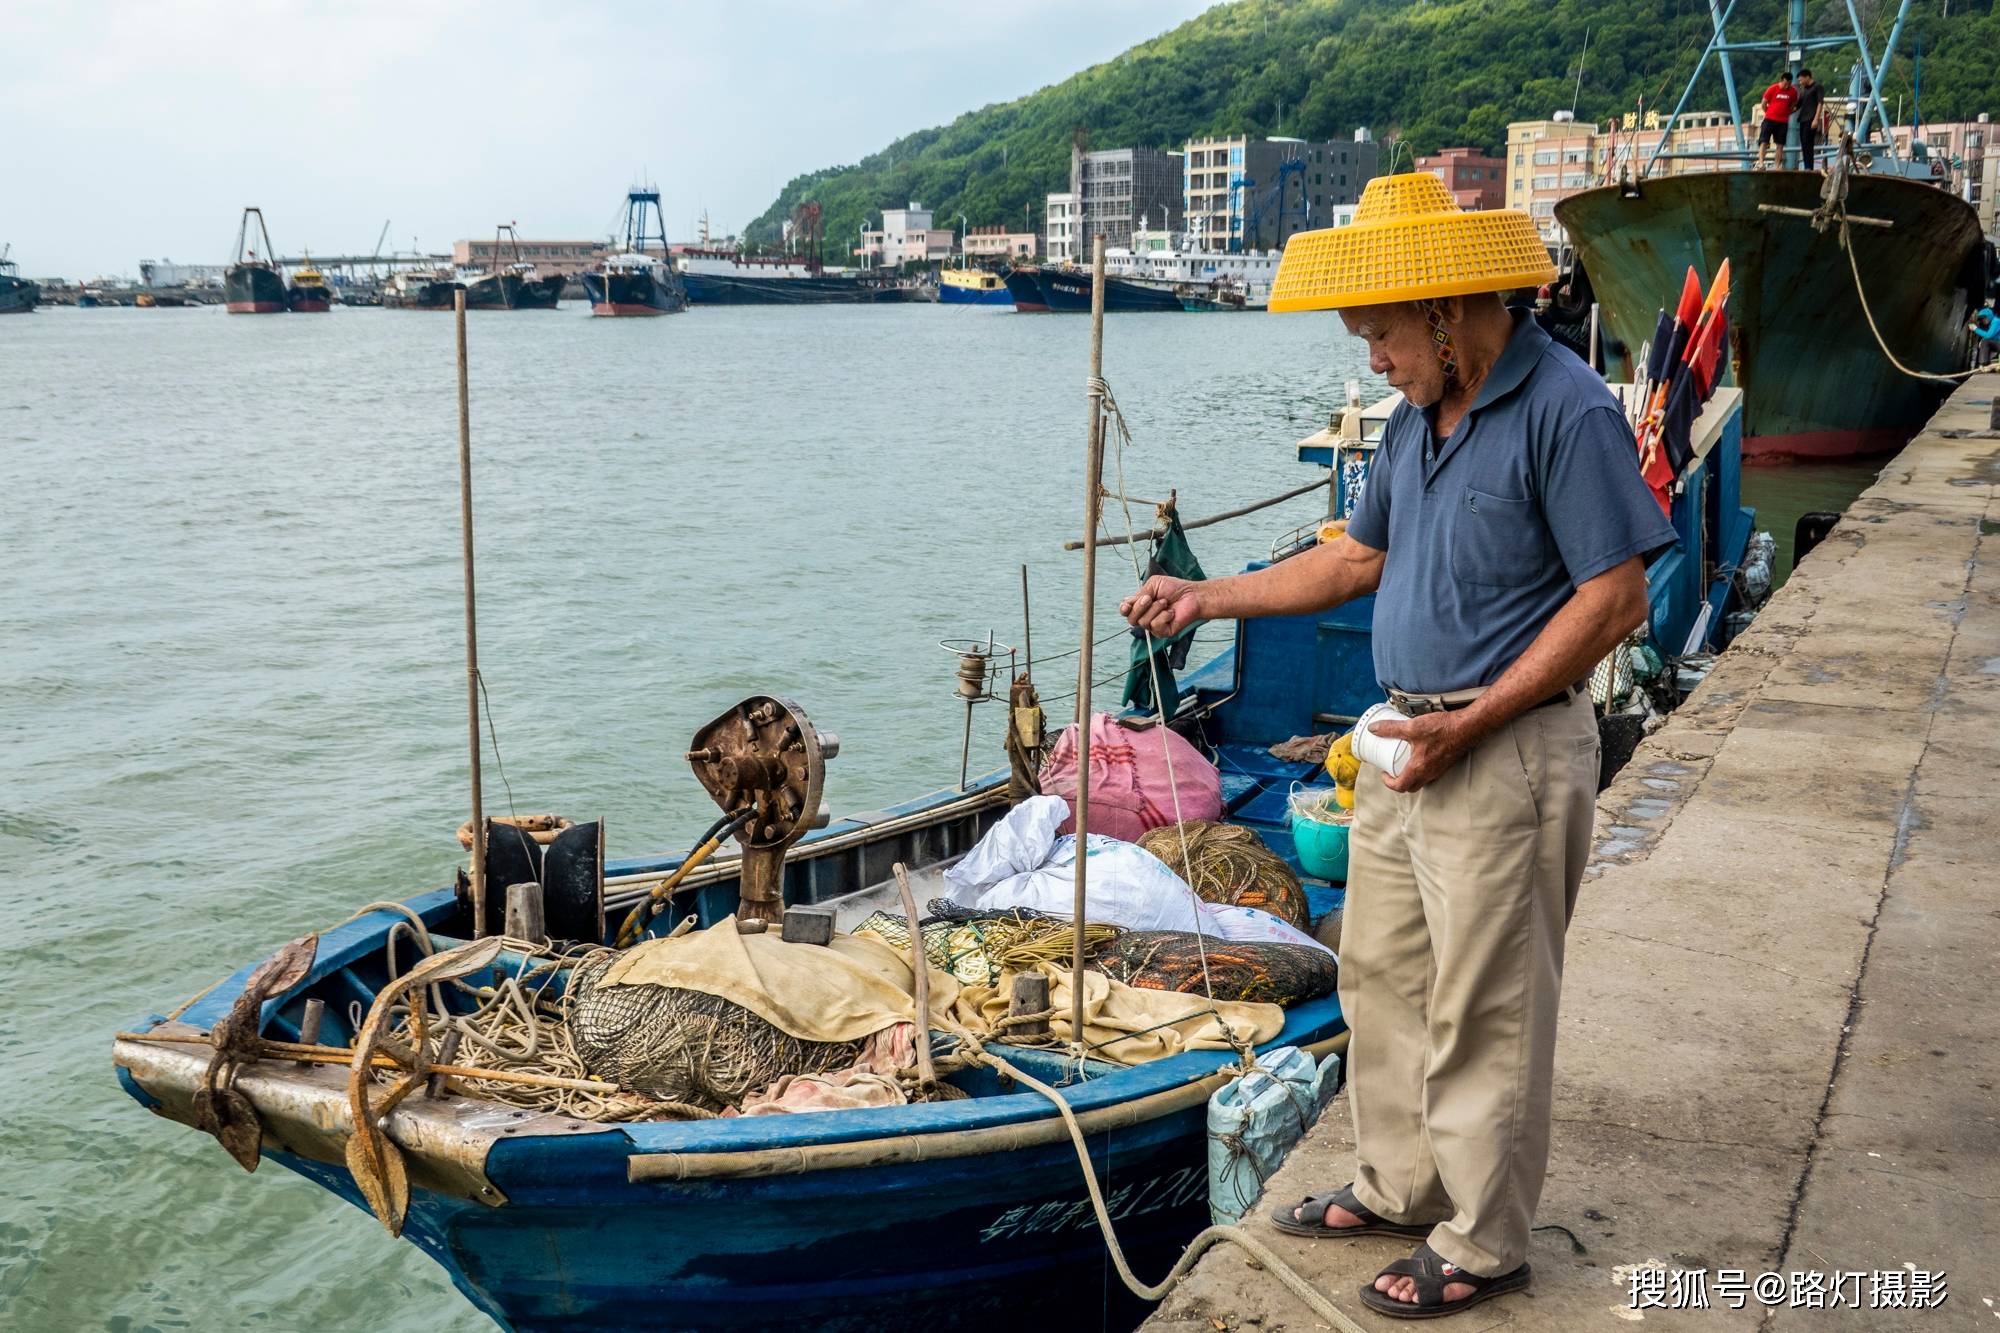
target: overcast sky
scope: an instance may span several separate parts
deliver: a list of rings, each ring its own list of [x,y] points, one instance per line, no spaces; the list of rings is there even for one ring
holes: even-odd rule
[[[10,240],[24,276],[135,276],[141,258],[226,262],[242,206],[261,205],[280,253],[370,253],[386,219],[389,249],[441,249],[512,219],[526,237],[587,239],[610,231],[634,179],[657,181],[673,239],[688,238],[704,208],[718,231],[740,230],[799,172],[856,160],[902,134],[1045,86],[1199,13],[1213,0],[1021,0],[981,7],[941,0],[703,0],[699,3],[529,3],[525,0],[157,0],[120,4],[73,0],[6,0],[0,99],[0,244]],[[1004,32],[980,25],[977,13],[1008,18]]]

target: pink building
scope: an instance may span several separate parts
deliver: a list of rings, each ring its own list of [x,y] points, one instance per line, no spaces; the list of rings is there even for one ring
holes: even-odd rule
[[[1467,209],[1485,210],[1503,207],[1505,203],[1505,158],[1485,155],[1481,150],[1469,147],[1442,148],[1437,154],[1417,158],[1414,165],[1418,171],[1427,171],[1441,179],[1460,206]]]

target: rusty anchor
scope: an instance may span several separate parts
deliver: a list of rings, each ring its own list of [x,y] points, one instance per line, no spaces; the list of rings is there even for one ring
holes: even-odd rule
[[[211,1029],[210,1040],[215,1050],[192,1102],[196,1128],[213,1135],[235,1161],[254,1174],[260,1159],[261,1129],[254,1104],[233,1085],[240,1070],[260,1058],[264,1047],[259,1028],[263,1003],[288,991],[305,979],[316,958],[318,934],[309,934],[288,944],[254,970],[228,1014]]]

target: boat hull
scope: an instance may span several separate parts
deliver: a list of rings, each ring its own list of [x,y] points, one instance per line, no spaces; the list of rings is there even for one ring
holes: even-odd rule
[[[440,281],[402,289],[391,286],[383,290],[380,303],[385,309],[450,310],[455,308],[454,293],[460,289],[457,283]]]
[[[1107,313],[1159,311],[1183,312],[1181,300],[1170,285],[1155,285],[1107,275],[1104,304]],[[1065,270],[1043,270],[1039,284],[1049,310],[1058,313],[1087,313],[1091,310],[1092,278],[1088,272]]]
[[[1003,282],[989,288],[984,288],[945,281],[941,281],[938,288],[938,301],[943,304],[994,306],[1006,306],[1014,304],[1015,299],[1007,285]]]
[[[1007,275],[1004,283],[1017,311],[1031,313],[1047,312],[1050,308],[1041,288],[1041,269],[1014,268]]]
[[[680,312],[688,302],[678,285],[662,281],[649,272],[585,272],[579,275],[591,305],[592,314],[598,316],[655,316]]]
[[[566,279],[559,275],[524,279],[521,275],[509,272],[484,276],[465,284],[467,308],[483,310],[547,310],[556,308]]]
[[[1761,211],[1761,204],[1812,210],[1819,202],[1820,174],[1796,171],[1694,173],[1646,183],[1638,199],[1623,199],[1617,186],[1585,191],[1555,206],[1594,288],[1613,348],[1608,372],[1629,377],[1631,360],[1653,333],[1658,311],[1692,265],[1706,286],[1724,258],[1731,260],[1730,380],[1745,390],[1744,458],[1754,460],[1859,456],[1899,449],[1933,412],[1950,386],[1906,377],[1888,363],[1869,328],[1837,229],[1817,233],[1806,218]],[[1982,274],[1978,217],[1970,206],[1932,185],[1888,176],[1860,175],[1852,183],[1847,204],[1849,215],[1890,219],[1892,228],[1856,225],[1850,229],[1869,304],[1887,345],[1905,364],[1937,374],[1964,368],[1968,349],[1966,324]]]
[[[745,275],[686,272],[680,276],[690,305],[856,304],[895,303],[918,299],[911,288],[852,277],[819,276],[787,277],[761,277]]]
[[[332,303],[330,290],[323,288],[310,288],[294,287],[287,293],[287,309],[292,313],[325,313],[330,311]]]
[[[287,293],[282,279],[274,269],[264,264],[240,264],[229,266],[224,275],[224,299],[228,313],[284,313],[287,308]]]
[[[10,277],[0,277],[0,314],[12,314],[31,313],[39,302],[39,285],[31,281]]]

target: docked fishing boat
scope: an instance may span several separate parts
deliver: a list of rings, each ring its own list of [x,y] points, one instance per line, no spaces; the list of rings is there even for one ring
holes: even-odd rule
[[[785,304],[870,304],[899,303],[934,299],[924,285],[891,274],[829,269],[822,262],[822,216],[819,204],[809,201],[797,208],[788,224],[787,249],[778,253],[748,254],[739,250],[703,245],[688,248],[679,255],[678,272],[689,303],[694,305]]]
[[[602,823],[466,824],[472,872],[300,939],[115,1040],[114,1063],[123,1088],[150,1111],[208,1132],[246,1169],[272,1160],[368,1212],[442,1265],[466,1299],[507,1328],[660,1327],[743,1330],[1061,1327],[1129,1328],[1140,1309],[1107,1280],[1103,1228],[1112,1227],[1138,1271],[1159,1274],[1209,1222],[1207,1101],[1236,1076],[1240,1051],[1214,1048],[1231,998],[1201,995],[1211,968],[1152,994],[1205,1026],[1141,1059],[1119,1052],[1151,1027],[1064,1049],[1031,1033],[1066,1020],[1053,995],[992,1010],[978,979],[956,976],[965,954],[906,968],[861,937],[901,920],[906,957],[931,957],[933,925],[950,951],[968,856],[1037,802],[1016,785],[1020,736],[1041,737],[1040,709],[992,635],[949,644],[967,710],[1001,682],[1009,704],[1010,765],[889,807],[833,820],[820,803],[840,744],[783,695],[754,694],[697,731],[685,757],[723,813],[685,852],[605,862]],[[801,969],[820,977],[859,947],[912,1026],[945,1050],[921,1097],[754,1106],[741,1116],[644,1099],[601,1077],[524,1077],[537,1089],[585,1096],[508,1101],[504,1066],[465,1067],[457,1040],[481,1017],[519,1012],[530,1037],[569,1040],[588,1073],[580,1024],[647,959],[698,995],[715,973],[670,960],[684,939],[709,959],[744,958],[761,978]],[[1192,755],[1221,822],[1253,833],[1290,888],[1297,926],[1336,934],[1346,886],[1310,873],[1291,832],[1296,789],[1332,785],[1321,763],[1272,753],[1275,743],[1348,726],[1382,696],[1371,665],[1369,597],[1332,612],[1241,621],[1229,647],[1178,673],[1168,643],[1132,662],[1125,697],[1136,705],[1128,749]],[[1675,520],[1682,542],[1649,573],[1655,638],[1699,648],[1724,640],[1748,514],[1735,494],[1740,395],[1722,390],[1693,427]],[[635,1043],[744,1058],[746,1034],[776,1025],[741,972],[729,972],[734,1009],[657,1023],[628,1008],[621,1030]],[[1395,399],[1361,412],[1299,449],[1330,477],[1229,517],[1331,485],[1337,514],[1355,503]],[[1269,1012],[1255,1051],[1290,1045],[1318,1057],[1345,1047],[1339,999],[1320,988]],[[980,1037],[945,1021],[925,978],[965,984],[975,1010],[999,1015]],[[1155,559],[1189,570],[1184,527],[1168,504],[1151,530]],[[1101,869],[1073,876],[1089,921],[1109,902]],[[1273,546],[1271,561],[1291,558],[1323,537],[1319,522]],[[1232,907],[1277,928],[1280,908]],[[1082,951],[1084,930],[1057,922],[1064,943]],[[1092,842],[1082,864],[1118,853]]]
[[[452,310],[455,303],[454,294],[462,286],[448,269],[412,269],[398,270],[381,289],[380,304],[385,309]]]
[[[1018,312],[1029,313],[1041,313],[1049,311],[1049,305],[1043,294],[1041,284],[1042,268],[1031,266],[1011,266],[1003,279],[1009,296]]]
[[[17,264],[8,257],[12,247],[0,248],[0,314],[15,313],[31,313],[39,302],[40,291],[38,284],[19,277]]]
[[[557,308],[567,278],[559,274],[542,276],[535,265],[521,257],[517,232],[512,224],[501,224],[496,230],[492,269],[469,271],[461,276],[468,309],[495,310],[551,310]],[[502,265],[503,244],[510,247],[511,259]]]
[[[1121,277],[1106,273],[1104,307],[1106,313],[1171,311],[1178,312],[1183,308],[1175,283],[1166,280],[1133,276]],[[1093,280],[1090,271],[1081,269],[1059,268],[1041,270],[1039,285],[1048,310],[1057,313],[1087,313],[1091,310]]]
[[[284,313],[287,309],[287,294],[282,272],[275,261],[275,256],[260,207],[246,207],[239,222],[239,233],[232,263],[225,269],[223,285],[227,313]],[[248,229],[253,217],[263,244],[261,256]]]
[[[1004,306],[1013,304],[1015,300],[1001,274],[986,269],[944,269],[938,275],[938,299],[941,303]]]
[[[1932,164],[1896,150],[1878,96],[1894,50],[1894,35],[1871,82],[1857,66],[1847,105],[1849,144],[1822,161],[1787,170],[1697,169],[1658,178],[1647,173],[1572,195],[1554,206],[1602,312],[1614,370],[1626,373],[1654,325],[1659,298],[1690,265],[1707,281],[1727,255],[1735,258],[1737,340],[1729,359],[1734,381],[1744,392],[1745,456],[1752,459],[1829,458],[1882,453],[1900,448],[1933,412],[1951,386],[1905,374],[1889,358],[1929,375],[1952,374],[1969,366],[1968,318],[1993,288],[1992,256],[1974,207],[1944,187]],[[1807,37],[1802,0],[1792,0],[1787,41],[1731,45],[1728,50],[1766,49],[1798,70],[1805,50],[1855,42],[1857,33]],[[1713,16],[1719,45],[1726,12]],[[1702,156],[1729,162],[1730,154],[1714,150]]]
[[[286,299],[288,311],[294,313],[327,313],[333,303],[333,290],[322,272],[313,265],[308,255],[304,266],[293,272]]]
[[[690,248],[679,256],[679,276],[691,305],[879,304],[908,302],[925,299],[916,285],[901,279],[867,273],[826,269],[815,259],[794,255],[752,255],[730,250]]]
[[[665,258],[669,252],[658,190],[633,188],[628,193],[622,246],[594,269],[579,274],[595,316],[654,316],[682,311],[688,303],[681,282]]]

